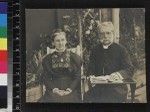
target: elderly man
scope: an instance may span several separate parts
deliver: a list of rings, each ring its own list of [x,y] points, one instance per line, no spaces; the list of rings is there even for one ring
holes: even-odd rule
[[[131,78],[133,74],[133,67],[130,60],[129,56],[125,48],[122,46],[114,42],[115,35],[114,28],[112,22],[102,22],[99,28],[100,34],[100,38],[99,36],[100,41],[99,45],[98,45],[91,51],[89,68],[90,78],[101,76],[105,79],[107,79],[110,81],[116,81],[118,82],[128,78]],[[118,103],[125,102],[125,101],[127,97],[127,86],[125,85],[94,85],[87,93],[85,96],[85,102],[92,102],[111,103]]]

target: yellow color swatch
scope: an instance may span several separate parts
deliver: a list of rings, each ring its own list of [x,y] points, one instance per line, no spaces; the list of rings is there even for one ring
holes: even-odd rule
[[[0,50],[7,50],[7,38],[0,38]]]

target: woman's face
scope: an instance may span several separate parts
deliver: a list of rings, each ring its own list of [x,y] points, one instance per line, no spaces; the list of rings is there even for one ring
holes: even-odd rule
[[[54,45],[57,50],[60,51],[60,52],[65,50],[66,48],[66,42],[67,44],[66,36],[64,35],[60,35],[62,34],[55,36],[54,39]]]

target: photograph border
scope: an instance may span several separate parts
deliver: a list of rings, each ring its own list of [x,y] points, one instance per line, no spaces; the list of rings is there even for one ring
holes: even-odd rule
[[[86,112],[108,111],[113,112],[148,112],[148,108],[150,100],[150,68],[150,61],[149,63],[150,51],[148,43],[150,42],[150,40],[147,38],[150,37],[150,10],[149,5],[150,7],[150,2],[145,0],[141,1],[132,0],[132,1],[127,0],[125,1],[114,0],[110,1],[111,0],[107,1],[100,0],[99,2],[93,0],[71,1],[67,0],[55,1],[42,1],[38,0],[34,1],[27,0],[23,0],[21,4],[21,38],[21,55],[22,53],[21,60],[21,68],[22,95],[21,99],[22,103],[22,107],[23,111],[28,112],[32,111],[33,112],[42,112],[40,111],[48,112],[49,110],[57,112],[62,111],[71,111],[75,112],[81,110],[79,111]],[[25,100],[25,80],[24,82],[26,69],[25,67],[26,65],[25,58],[26,60],[25,52],[26,48],[25,39],[25,8],[29,8],[38,9],[38,8],[43,9],[41,8],[46,9],[51,8],[49,9],[62,8],[66,8],[64,9],[73,8],[145,8],[145,33],[146,55],[146,68],[147,96],[147,103],[143,104],[114,104],[110,103],[106,104],[102,103],[101,104],[97,103],[93,103],[89,104],[90,103],[76,104],[68,104],[48,103],[26,103]]]

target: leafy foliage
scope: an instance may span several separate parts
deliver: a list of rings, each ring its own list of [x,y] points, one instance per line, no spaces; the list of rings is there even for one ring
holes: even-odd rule
[[[82,36],[82,45],[84,68],[84,73],[87,74],[88,64],[89,60],[90,52],[94,46],[98,44],[99,40],[98,27],[99,23],[100,25],[100,20],[99,9],[82,9],[76,10],[78,9],[72,10],[73,13],[71,15],[67,14],[62,16],[62,27],[65,32],[66,32],[67,36],[68,44],[67,43],[68,48],[76,47],[76,46],[80,44],[80,36]],[[124,45],[127,49],[129,53],[135,68],[139,69],[143,69],[143,65],[145,65],[145,26],[144,22],[145,18],[145,13],[144,9],[120,9],[120,43]],[[38,69],[42,69],[38,66],[40,66],[40,60],[43,58],[40,58],[46,54],[46,48],[48,47],[53,48],[51,36],[44,34],[46,35],[41,35],[38,37],[42,40],[40,45],[38,49],[33,50],[33,52],[27,55],[27,68],[30,69],[26,71],[30,73],[35,73]],[[81,23],[81,29],[79,29],[79,20]],[[82,30],[82,35],[79,35],[79,30]],[[80,21],[78,17],[79,16],[81,17]],[[33,67],[33,64],[35,68],[30,68]]]

